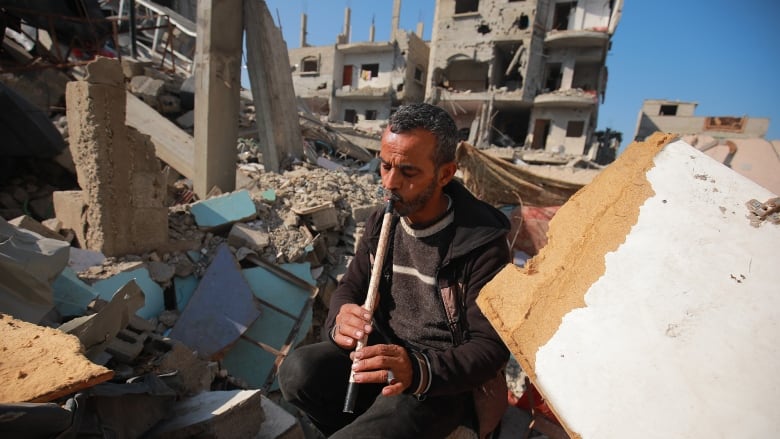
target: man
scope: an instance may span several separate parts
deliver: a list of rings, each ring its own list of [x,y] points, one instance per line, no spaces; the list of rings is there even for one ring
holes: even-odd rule
[[[489,431],[496,425],[479,425],[474,407],[475,391],[482,390],[484,384],[497,376],[503,382],[502,368],[509,356],[507,349],[475,303],[479,290],[510,260],[506,236],[510,223],[500,211],[476,199],[460,184],[453,181],[458,134],[454,121],[443,109],[427,104],[404,105],[391,118],[381,140],[381,173],[383,188],[394,201],[394,219],[378,290],[379,296],[373,316],[361,306],[365,302],[371,271],[377,249],[383,210],[378,210],[367,220],[366,230],[348,270],[333,295],[325,328],[327,341],[297,348],[283,361],[279,373],[279,382],[284,398],[304,411],[323,434],[336,438],[443,438],[464,422],[475,430]],[[358,387],[354,414],[342,412],[351,369]],[[491,395],[501,408],[506,406],[506,388]],[[368,343],[357,352],[353,351],[364,334],[368,334]],[[457,323],[449,324],[447,308],[456,310]],[[442,298],[448,293],[454,294],[452,301]]]

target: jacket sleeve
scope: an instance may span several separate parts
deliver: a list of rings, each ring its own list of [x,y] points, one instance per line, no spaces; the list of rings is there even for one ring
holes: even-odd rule
[[[375,233],[377,220],[382,213],[381,209],[373,213],[366,222],[366,228],[359,241],[355,256],[348,266],[347,271],[339,283],[330,300],[328,315],[324,326],[322,335],[325,340],[331,340],[330,335],[335,324],[335,320],[341,306],[348,303],[353,303],[361,305],[365,302],[367,294],[371,271],[370,257],[371,249],[368,242]]]
[[[503,236],[471,253],[476,255],[466,266],[468,277],[464,280],[465,306],[465,319],[468,330],[468,337],[462,344],[443,351],[427,350],[420,352],[410,351],[416,380],[409,390],[414,393],[436,395],[456,394],[476,388],[495,376],[496,372],[505,365],[509,357],[509,351],[490,323],[477,306],[476,299],[481,289],[509,262],[509,250],[505,237]],[[427,378],[427,384],[421,392],[414,392],[421,380],[424,384]],[[426,372],[431,376],[425,377]]]

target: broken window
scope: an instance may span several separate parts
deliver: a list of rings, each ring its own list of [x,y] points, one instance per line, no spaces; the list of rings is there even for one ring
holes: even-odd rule
[[[659,113],[659,115],[664,116],[675,116],[677,113],[678,106],[676,105],[661,105]]]
[[[559,89],[561,85],[562,79],[562,69],[561,64],[549,64],[547,68],[548,72],[546,79],[545,86],[545,92],[550,92]]]
[[[445,79],[443,81],[443,85],[455,91],[463,91],[482,92],[488,89],[488,81],[489,63],[479,63],[469,59],[458,59],[460,60],[451,61],[442,75]]]
[[[529,19],[528,15],[524,14],[523,14],[519,17],[518,17],[514,23],[519,29],[524,30],[528,28],[529,26]],[[509,0],[512,1],[518,1],[516,0]]]
[[[479,0],[455,0],[455,14],[467,13],[472,12],[477,12],[478,10]]]
[[[416,66],[414,72],[414,80],[420,82],[424,81],[423,80],[423,71],[421,67],[420,66]]]
[[[520,41],[520,44],[514,43],[496,43],[494,50],[494,66],[492,83],[500,87],[506,87],[508,91],[514,91],[522,88],[523,78],[522,73],[525,62],[525,49]]]
[[[557,3],[555,7],[552,30],[568,30],[569,26],[572,16],[575,11],[578,2],[565,2],[563,3]]]
[[[356,110],[352,109],[346,109],[344,115],[344,121],[347,122],[353,123],[357,123],[358,119]]]
[[[302,62],[302,73],[318,73],[319,62],[317,57],[311,56],[303,59]]]
[[[534,131],[533,138],[532,149],[545,149],[547,141],[550,131],[550,126],[551,124],[549,119],[536,119],[534,126]]]
[[[379,68],[379,64],[378,63],[374,64],[361,64],[361,79],[365,80],[369,80],[372,78],[378,77]]]
[[[376,120],[377,118],[377,111],[375,110],[366,110],[365,113],[365,119],[368,120]]]
[[[584,121],[569,121],[567,124],[566,137],[574,137],[574,138],[583,136],[584,130]]]

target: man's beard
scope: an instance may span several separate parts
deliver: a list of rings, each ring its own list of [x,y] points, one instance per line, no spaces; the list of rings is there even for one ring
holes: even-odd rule
[[[404,199],[398,195],[394,194],[395,200],[393,208],[401,217],[406,217],[418,211],[424,207],[432,197],[437,187],[435,179],[432,179],[430,184],[419,194],[415,198],[408,200]]]

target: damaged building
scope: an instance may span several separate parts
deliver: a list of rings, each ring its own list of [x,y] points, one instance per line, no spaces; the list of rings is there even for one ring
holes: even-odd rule
[[[536,150],[577,155],[597,153],[588,148],[594,139],[600,102],[604,99],[607,82],[606,56],[620,16],[623,1],[597,1],[439,0],[436,5],[426,95],[426,99],[446,109],[454,116],[465,138],[479,148],[492,145],[525,147]]]
[[[424,97],[429,54],[428,44],[421,39],[423,28],[421,22],[414,33],[399,28],[401,0],[394,0],[390,39],[386,41],[375,41],[375,27],[373,22],[369,31],[369,42],[351,42],[351,12],[349,8],[345,8],[344,27],[335,44],[323,46],[308,46],[306,39],[307,16],[303,14],[301,18],[301,47],[289,50],[289,54],[296,96],[303,101],[311,112],[332,122],[365,123],[366,127],[377,126],[388,119],[394,108],[406,103],[421,102]]]
[[[658,131],[678,134],[690,144],[714,159],[775,193],[780,193],[780,141],[766,139],[770,119],[745,116],[698,116],[694,114],[698,105],[696,102],[656,99],[646,99],[638,115],[635,140],[641,141]]]

